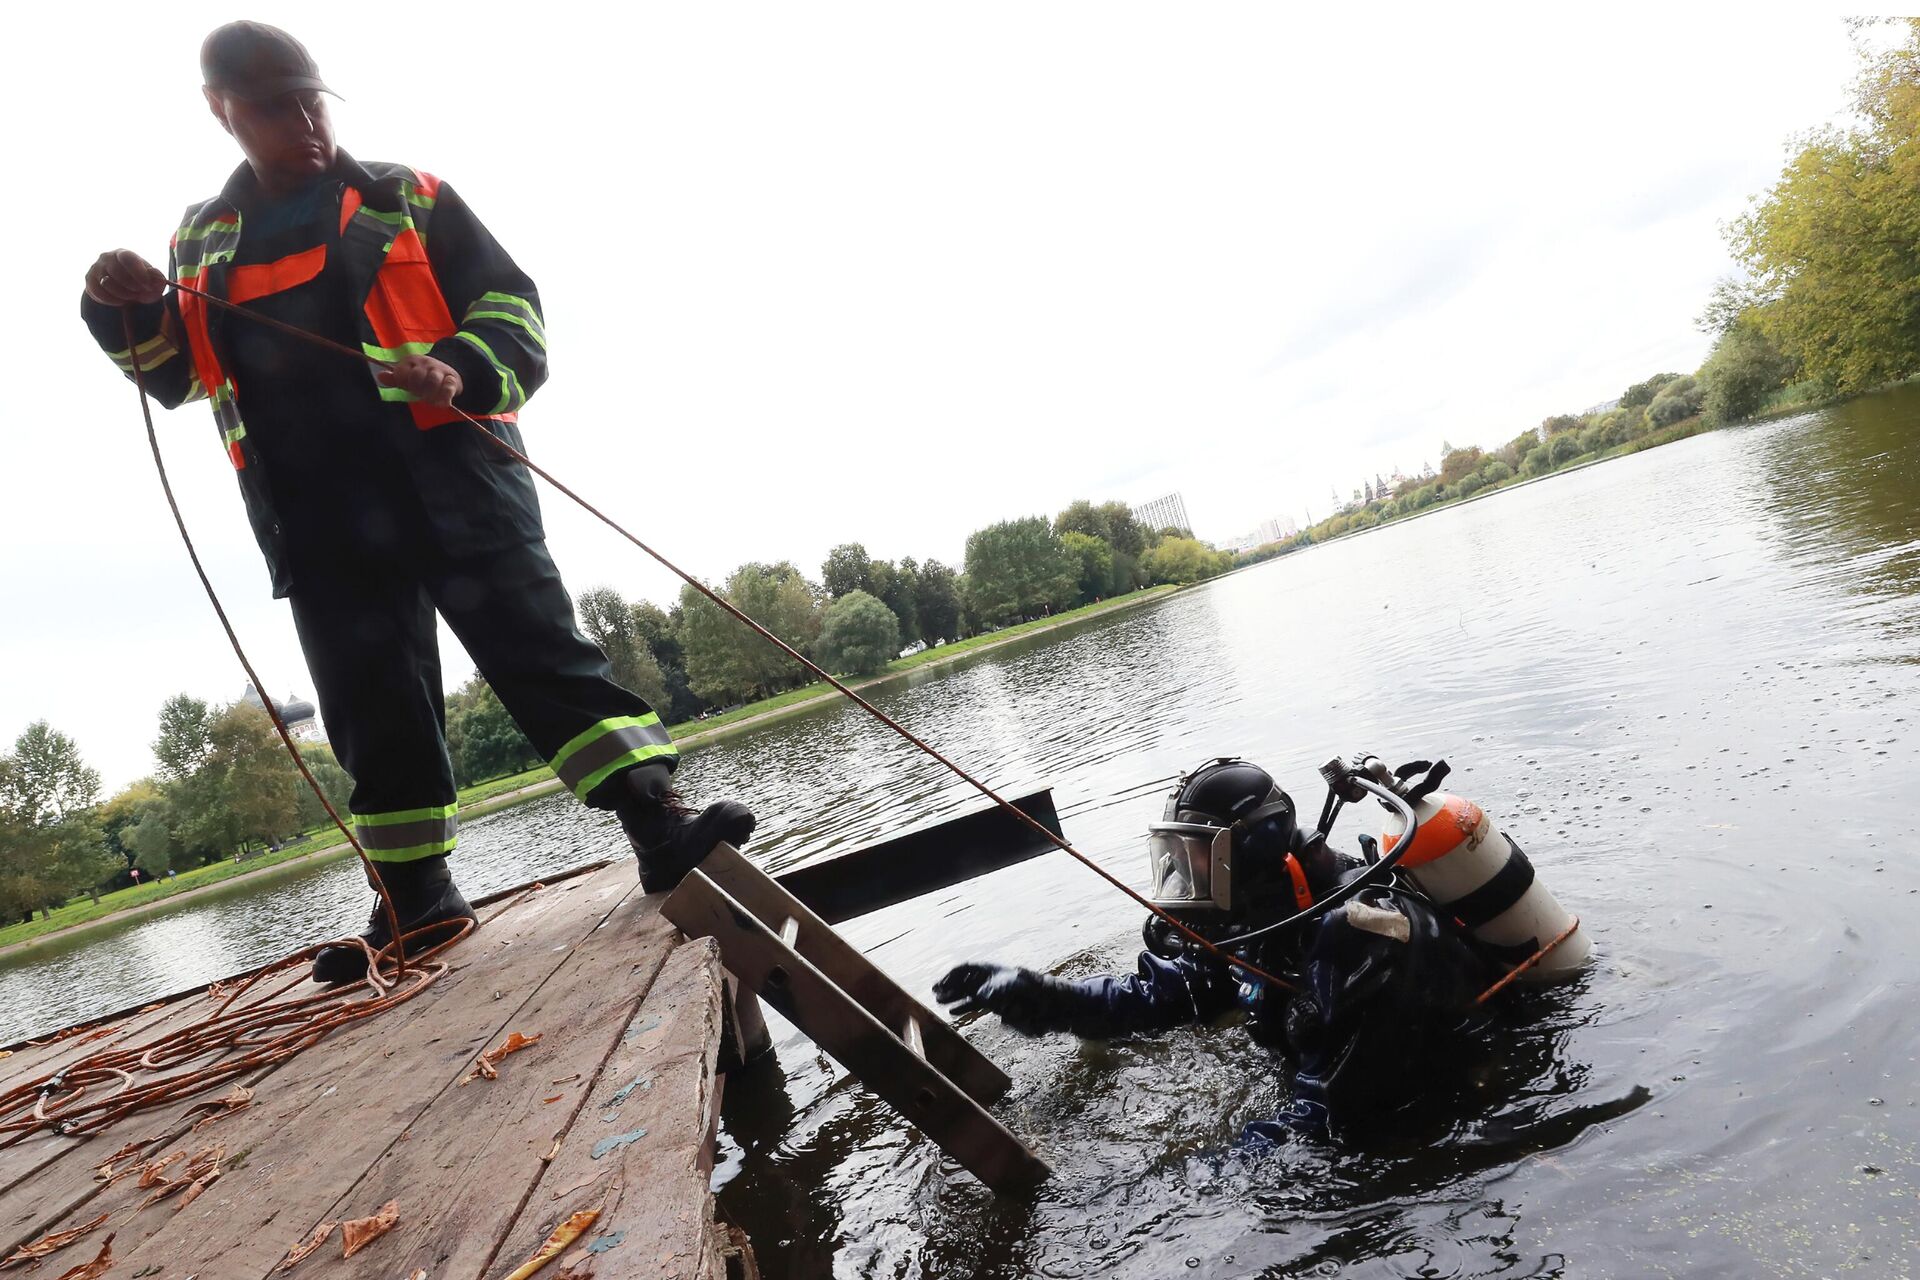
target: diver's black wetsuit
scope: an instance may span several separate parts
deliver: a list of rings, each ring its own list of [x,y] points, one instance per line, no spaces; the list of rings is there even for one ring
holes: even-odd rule
[[[1260,948],[1259,967],[1301,975],[1301,991],[1285,992],[1247,981],[1210,953],[1186,953],[1170,960],[1142,951],[1135,975],[1063,980],[1008,968],[979,983],[973,1006],[997,1011],[1010,1026],[1029,1034],[1063,1030],[1090,1039],[1159,1032],[1180,1025],[1209,1021],[1239,1006],[1247,1010],[1250,1037],[1287,1055],[1293,1066],[1291,1102],[1278,1117],[1246,1125],[1244,1139],[1273,1140],[1288,1132],[1323,1134],[1363,1112],[1403,1098],[1421,1083],[1425,1068],[1457,1038],[1482,1024],[1474,999],[1493,977],[1491,968],[1426,898],[1395,886],[1363,889],[1353,901]],[[935,992],[947,1000],[963,985],[949,976]]]

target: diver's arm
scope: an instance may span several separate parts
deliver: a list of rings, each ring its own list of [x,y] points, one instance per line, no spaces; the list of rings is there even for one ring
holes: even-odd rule
[[[1074,980],[1061,979],[1029,970],[979,961],[956,966],[934,986],[935,997],[959,1014],[982,1009],[997,1013],[1012,1028],[1030,1036],[1061,1030],[1086,1038],[1105,1038],[1161,1031],[1183,1024],[1207,1021],[1232,1007],[1237,989],[1226,967],[1216,961],[1186,958],[1166,960],[1143,951],[1134,977],[1104,976]]]

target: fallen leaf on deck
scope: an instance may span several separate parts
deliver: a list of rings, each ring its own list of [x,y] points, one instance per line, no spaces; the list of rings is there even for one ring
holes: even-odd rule
[[[356,1252],[392,1229],[398,1218],[397,1200],[390,1200],[372,1216],[342,1223],[343,1249],[342,1258],[350,1258]]]
[[[0,1050],[0,1059],[3,1059],[7,1057],[13,1056],[15,1051],[9,1050]]]
[[[561,1253],[596,1221],[602,1211],[598,1208],[575,1212],[561,1223],[528,1260],[507,1276],[504,1280],[527,1280]]]
[[[566,1095],[556,1095],[543,1099],[543,1105],[549,1105],[560,1100]]]
[[[289,1271],[308,1255],[320,1247],[330,1235],[337,1224],[335,1221],[326,1221],[316,1226],[308,1238],[292,1247],[286,1256],[274,1269],[278,1272]]]
[[[112,1263],[112,1245],[115,1235],[110,1233],[103,1241],[99,1253],[91,1261],[76,1266],[61,1274],[56,1280],[94,1280],[105,1273]]]
[[[485,1059],[496,1064],[505,1057],[539,1042],[545,1033],[537,1033],[530,1037],[524,1036],[518,1032],[512,1032],[501,1045],[483,1055]]]
[[[236,1086],[228,1093],[211,1101],[198,1104],[188,1109],[189,1113],[203,1110],[208,1113],[192,1127],[195,1131],[217,1120],[249,1106],[254,1096],[253,1090],[244,1086]]]
[[[220,1177],[221,1171],[217,1166],[187,1186],[176,1207],[176,1213],[183,1210],[203,1193],[207,1186]]]
[[[556,1136],[551,1147],[546,1154],[541,1157],[543,1163],[550,1163],[556,1158],[560,1151],[562,1143],[562,1139]]]
[[[483,1056],[476,1060],[472,1069],[460,1080],[459,1084],[463,1086],[477,1078],[484,1078],[490,1080],[498,1079],[498,1070]]]
[[[165,1180],[163,1176],[165,1170],[175,1163],[186,1158],[187,1152],[183,1149],[149,1162],[144,1166],[136,1185],[142,1188],[151,1187]]]
[[[109,1219],[110,1214],[102,1214],[97,1218],[80,1226],[64,1231],[51,1233],[21,1247],[0,1263],[0,1269],[10,1268],[20,1263],[42,1258],[63,1248],[101,1226]]]
[[[116,1171],[113,1166],[122,1160],[139,1153],[147,1146],[150,1140],[140,1139],[129,1143],[109,1156],[95,1168],[95,1177],[110,1184],[134,1172],[140,1166],[132,1166],[123,1170]]]
[[[423,1268],[418,1268],[407,1277],[407,1280],[427,1280],[428,1272]]]

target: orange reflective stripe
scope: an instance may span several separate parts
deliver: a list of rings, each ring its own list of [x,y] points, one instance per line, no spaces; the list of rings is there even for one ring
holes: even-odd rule
[[[182,292],[176,294],[182,319],[187,332],[190,355],[201,383],[210,397],[226,380],[212,346],[208,324],[208,305],[195,295]],[[197,288],[204,284],[204,274],[183,278],[181,282]]]
[[[324,268],[326,260],[326,245],[320,244],[308,250],[286,256],[273,262],[231,267],[228,272],[228,300],[237,305],[292,288],[316,278]]]
[[[342,195],[339,228],[340,233],[344,235],[350,220],[362,205],[362,196],[357,188],[346,187]]]
[[[460,414],[449,408],[433,405],[420,401],[413,401],[408,403],[416,427],[422,431],[443,425],[465,420]],[[517,422],[517,411],[498,414],[476,414],[469,415],[482,421]]]

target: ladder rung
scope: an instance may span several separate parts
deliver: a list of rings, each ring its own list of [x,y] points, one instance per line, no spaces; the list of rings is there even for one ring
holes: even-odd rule
[[[794,948],[800,931],[800,920],[796,917],[788,917],[781,926],[779,932],[782,942],[790,949]]]
[[[901,1033],[901,1039],[908,1049],[924,1061],[926,1055],[922,1030],[918,1018],[910,1017],[905,1020]]]

